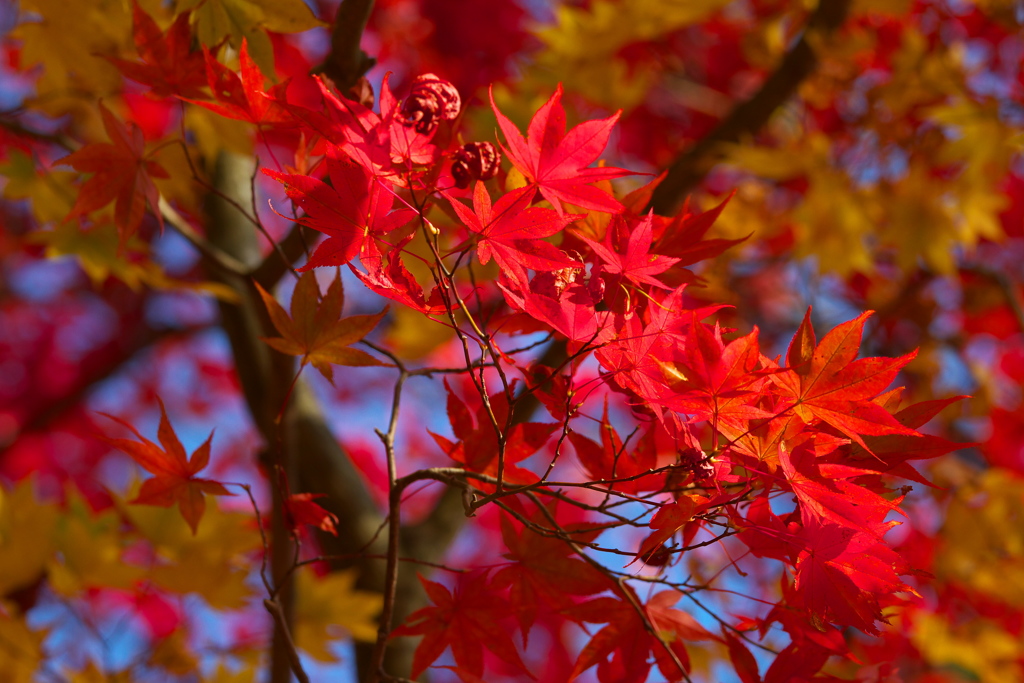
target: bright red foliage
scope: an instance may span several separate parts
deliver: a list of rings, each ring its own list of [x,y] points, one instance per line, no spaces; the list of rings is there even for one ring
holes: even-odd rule
[[[997,272],[961,273],[940,247],[922,246],[919,280],[900,282],[894,273],[905,266],[899,234],[860,236],[886,196],[900,213],[934,221],[968,245],[989,246],[992,212],[950,217],[952,199],[918,215],[922,191],[896,175],[971,193],[1009,222],[1019,211],[992,198],[983,172],[1003,162],[1002,151],[972,144],[1004,129],[995,105],[991,130],[975,131],[985,89],[962,87],[943,97],[875,86],[911,63],[939,81],[962,55],[929,60],[945,36],[1011,40],[975,15],[912,2],[913,41],[876,8],[856,8],[856,27],[873,49],[829,43],[825,5],[752,1],[682,19],[650,41],[599,17],[612,3],[564,3],[558,21],[618,40],[606,85],[614,93],[671,68],[695,80],[659,86],[666,92],[693,87],[705,110],[672,111],[642,92],[624,112],[600,102],[580,118],[553,78],[530,106],[455,88],[514,68],[509,56],[490,54],[481,36],[459,36],[487,58],[480,64],[456,64],[422,23],[454,11],[433,0],[382,3],[390,18],[407,21],[411,43],[432,46],[422,73],[378,74],[379,92],[336,53],[340,30],[323,65],[305,57],[313,48],[277,34],[312,11],[308,4],[226,2],[162,4],[160,17],[133,8],[135,59],[104,55],[114,79],[131,78],[135,105],[124,124],[101,102],[97,106],[109,142],[83,141],[57,162],[91,178],[49,178],[56,191],[21,162],[64,140],[41,132],[0,148],[9,166],[4,201],[75,196],[60,216],[82,224],[41,232],[24,251],[75,255],[91,278],[98,309],[130,309],[139,333],[121,355],[154,354],[130,369],[140,398],[115,420],[137,438],[98,437],[152,474],[129,503],[177,508],[195,538],[208,522],[221,535],[191,547],[106,495],[110,518],[79,509],[58,457],[44,469],[68,500],[33,513],[34,524],[52,517],[52,557],[0,590],[2,617],[29,613],[47,581],[55,595],[130,596],[161,646],[188,635],[171,597],[194,594],[227,611],[261,602],[273,617],[275,677],[304,676],[304,657],[332,657],[322,632],[355,640],[367,681],[455,676],[464,681],[595,679],[601,683],[705,680],[724,669],[744,683],[862,680],[925,683],[962,663],[921,652],[975,618],[1017,638],[1022,621],[996,598],[1010,546],[980,540],[978,561],[952,552],[941,534],[965,531],[940,517],[943,505],[1020,512],[1021,407],[992,409],[987,470],[968,479],[953,465],[928,475],[914,466],[967,445],[928,431],[932,419],[964,397],[920,399],[952,393],[921,369],[998,317],[1000,324],[963,358],[1002,354],[997,371],[1020,383],[1020,288]],[[806,47],[819,71],[788,116],[814,130],[812,143],[786,132],[791,120],[746,125],[714,112],[722,101],[740,103],[789,44]],[[204,416],[243,405],[247,418],[207,479],[213,433],[188,457],[158,396],[177,391],[180,405]],[[787,258],[794,243],[810,256],[851,250],[846,272],[813,285],[833,294],[813,309],[786,284],[802,274]],[[630,170],[605,165],[603,157],[666,165],[639,134],[638,122],[673,129],[682,165],[627,193]],[[71,372],[81,339],[63,340],[70,362],[41,362],[32,383],[65,390],[54,400],[79,402],[89,384],[119,372],[105,364],[91,381]],[[185,156],[156,162],[137,120],[146,96],[163,100],[160,147]],[[206,516],[206,494],[224,495],[237,470],[269,486],[243,485],[262,525],[245,505]],[[18,431],[34,419],[2,403],[0,438],[23,463],[34,444]],[[106,554],[110,584],[94,588],[74,541],[81,526]],[[5,327],[55,340],[58,326],[23,304],[0,315]],[[918,145],[846,178],[842,165],[900,141],[902,135]],[[682,188],[714,190],[666,204],[658,196],[698,152]],[[198,364],[216,392],[151,369]],[[155,400],[161,408],[156,445],[132,425]],[[959,125],[971,134],[930,159],[929,139]],[[229,182],[221,176],[241,146],[261,161]],[[495,41],[522,46],[523,9],[498,3],[515,29]],[[848,130],[843,122],[866,108],[893,129]],[[0,559],[21,520],[0,504]],[[777,232],[752,238],[744,257],[707,265],[775,220]],[[577,55],[581,74],[593,66],[557,31],[543,49]],[[198,672],[176,649],[146,667]],[[170,361],[158,339],[203,336]],[[934,477],[949,496],[913,497],[903,479],[931,486]],[[382,54],[401,53],[392,29],[375,19]],[[242,627],[218,673],[247,658]],[[192,247],[153,241],[166,220]],[[778,26],[778,34],[745,41],[740,25]],[[220,11],[232,18],[222,38],[209,40]],[[676,46],[693,39],[694,63],[676,59]],[[956,332],[933,344],[923,331],[944,325]],[[143,296],[111,282],[178,292]],[[241,572],[235,593],[213,584]],[[281,282],[292,288],[289,311],[279,302]],[[193,291],[212,293],[218,306],[193,301]],[[980,576],[976,585],[957,585],[966,568]],[[330,614],[330,589],[349,614]],[[241,4],[260,17],[240,28]],[[244,527],[258,540],[231,546]],[[835,104],[843,87],[862,99]],[[451,23],[485,15],[474,6]],[[56,317],[82,314],[73,300]],[[409,670],[390,672],[396,651]],[[171,566],[201,565],[202,577]],[[554,421],[533,421],[541,404]],[[872,305],[887,290],[889,307]]]

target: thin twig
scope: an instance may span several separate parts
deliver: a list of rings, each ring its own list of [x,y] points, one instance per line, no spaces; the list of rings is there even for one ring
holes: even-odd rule
[[[309,679],[303,668],[295,645],[291,636],[285,616],[279,604],[274,600],[268,599],[263,599],[263,604],[265,608],[272,616],[281,636],[283,637],[287,644],[287,650],[293,672],[300,683],[309,683]]]
[[[391,413],[387,432],[376,431],[385,448],[389,488],[389,526],[383,602],[377,638],[370,670],[371,674],[379,676],[383,673],[387,642],[390,635],[398,588],[399,540],[401,529],[400,515],[403,489],[398,486],[397,465],[394,446],[401,403],[402,391],[409,374],[403,363],[393,354],[382,349],[377,349],[383,354],[389,357],[398,369],[399,374],[394,387]]]

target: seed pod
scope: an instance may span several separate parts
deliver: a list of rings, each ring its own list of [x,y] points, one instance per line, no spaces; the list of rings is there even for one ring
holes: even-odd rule
[[[645,557],[641,558],[644,563],[649,566],[662,567],[666,565],[671,560],[673,553],[673,549],[666,543],[655,549]]]
[[[500,154],[496,146],[489,142],[472,142],[466,144],[455,153],[451,172],[456,182],[456,186],[463,189],[467,187],[476,179],[485,180],[493,178],[498,172],[500,165]]]
[[[409,96],[405,99],[397,116],[398,120],[404,125],[414,127],[417,132],[424,134],[431,132],[441,120],[453,120],[458,116],[461,106],[461,100],[458,92],[452,84],[439,78],[433,74],[424,74],[417,77],[413,82]]]

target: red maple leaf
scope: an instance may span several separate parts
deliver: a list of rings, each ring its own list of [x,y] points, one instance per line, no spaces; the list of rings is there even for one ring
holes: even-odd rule
[[[717,206],[707,211],[699,213],[690,213],[689,197],[678,214],[672,217],[651,216],[653,241],[651,248],[656,254],[678,259],[671,269],[665,271],[660,280],[673,288],[686,283],[702,282],[701,278],[685,267],[716,256],[733,246],[747,240],[749,236],[738,239],[704,239],[706,235],[733,195],[730,195]],[[629,225],[644,220],[648,214],[646,209],[657,186],[663,181],[667,173],[663,173],[649,183],[627,194],[622,201],[625,209],[621,215]],[[597,224],[590,238],[600,237],[604,234]]]
[[[362,282],[366,287],[379,294],[428,315],[441,315],[450,310],[456,310],[460,306],[454,301],[445,301],[439,288],[435,287],[427,297],[422,287],[404,265],[401,258],[402,249],[413,239],[414,235],[408,235],[387,253],[382,253],[373,240],[365,241],[359,262],[366,268],[366,273],[358,269],[350,262],[348,267]]]
[[[420,132],[416,127],[404,125],[396,115],[399,111],[399,103],[389,88],[390,73],[384,76],[379,99],[380,115],[359,103],[339,95],[321,80],[318,81],[325,107],[323,112],[285,104],[289,112],[331,143],[340,147],[347,156],[366,169],[376,178],[384,178],[403,187],[420,172],[412,168],[433,163],[439,151],[432,141],[438,128],[434,127],[426,132]]]
[[[521,368],[526,378],[529,392],[541,402],[555,420],[562,422],[570,415],[574,414],[579,399],[573,397],[572,386],[573,384],[571,374],[555,371],[551,368],[539,363]]]
[[[180,13],[166,33],[161,32],[156,22],[136,3],[133,15],[133,35],[135,44],[142,62],[133,62],[117,58],[107,58],[128,78],[150,86],[152,97],[163,98],[176,95],[185,98],[201,98],[205,96],[203,89],[206,85],[204,52],[192,49],[193,44],[189,12]]]
[[[589,564],[576,557],[570,545],[559,538],[542,535],[534,531],[514,525],[507,516],[501,518],[502,537],[508,552],[503,556],[513,562],[501,568],[493,577],[492,586],[497,589],[510,588],[509,599],[519,622],[525,641],[536,618],[539,605],[555,611],[574,605],[570,596],[583,596],[598,593],[610,587],[610,580]],[[588,525],[570,524],[561,526],[576,541],[589,541],[598,535],[599,531],[590,529]],[[531,522],[548,529],[552,524],[539,509],[532,517]]]
[[[314,499],[327,496],[325,494],[299,493],[290,495],[285,501],[285,505],[293,530],[300,525],[309,525],[331,534],[337,536],[336,526],[339,520],[337,516],[315,503]]]
[[[499,390],[489,397],[490,410],[481,402],[474,414],[465,403],[451,388],[446,379],[445,384],[448,395],[447,405],[449,418],[454,434],[458,440],[455,444],[446,438],[428,431],[445,453],[471,471],[497,477],[500,445],[494,421],[502,431],[506,428],[509,414],[509,394],[514,394],[514,387],[509,391]],[[533,454],[545,444],[557,425],[527,422],[514,425],[506,434],[504,440],[504,480],[509,483],[522,484],[536,482],[537,476],[527,470],[519,468],[516,464]]]
[[[450,647],[458,667],[479,678],[483,673],[483,657],[485,648],[529,676],[507,629],[501,625],[501,617],[510,613],[508,606],[491,587],[485,573],[478,573],[459,581],[452,591],[440,584],[418,577],[433,605],[419,609],[408,617],[405,623],[392,632],[392,637],[423,635],[414,653],[411,678],[416,679]]]
[[[787,369],[772,375],[784,397],[790,402],[794,413],[806,424],[817,418],[843,433],[864,448],[868,448],[861,435],[879,436],[891,434],[920,435],[917,431],[901,424],[884,408],[871,400],[886,389],[902,368],[916,356],[915,351],[898,358],[857,358],[864,324],[872,312],[865,312],[853,320],[839,325],[827,334],[820,343],[816,343],[809,308],[787,354]]]
[[[524,267],[539,271],[553,271],[567,268],[580,269],[583,265],[572,260],[556,247],[542,239],[556,234],[579,216],[568,214],[560,214],[550,209],[529,206],[534,192],[527,187],[504,194],[493,207],[484,182],[477,182],[474,189],[472,211],[456,199],[446,195],[459,218],[468,229],[477,235],[477,255],[482,265],[488,263],[493,256],[505,273],[521,284],[527,280]]]
[[[834,628],[809,629],[805,619],[796,611],[783,604],[775,607],[763,623],[762,629],[774,621],[778,621],[791,638],[790,644],[780,651],[764,675],[763,683],[805,683],[819,678],[815,674],[819,672],[831,656],[850,656],[849,648],[841,630]],[[784,578],[783,587],[784,595],[792,594]]]
[[[977,444],[953,442],[942,437],[930,434],[891,434],[879,436],[863,436],[867,449],[854,445],[852,455],[858,459],[858,467],[906,478],[930,486],[934,485],[909,464],[909,460],[934,458],[959,449]],[[894,413],[894,418],[905,427],[916,429],[922,427],[946,407],[968,396],[955,396],[949,398],[916,403]],[[998,434],[1002,413],[997,409],[992,412],[993,425]],[[993,456],[989,453],[990,462]]]
[[[644,614],[657,636],[653,635],[647,625],[630,600],[610,597],[597,598],[566,612],[582,621],[608,624],[588,641],[578,658],[571,679],[596,664],[598,680],[602,683],[641,683],[647,680],[650,668],[649,657],[653,653],[661,674],[670,681],[684,680],[689,669],[689,658],[684,641],[719,640],[687,613],[672,607],[683,597],[680,591],[668,590],[654,595],[643,608]]]
[[[756,328],[750,333],[725,344],[719,326],[711,328],[699,322],[697,311],[691,314],[691,334],[685,336],[673,349],[674,353],[660,366],[672,390],[665,402],[666,406],[676,411],[689,414],[700,420],[714,420],[718,428],[734,427],[742,431],[752,419],[771,418],[773,414],[755,406],[766,380],[754,372],[759,368],[760,354]]]
[[[799,602],[816,621],[824,621],[851,626],[873,635],[878,633],[875,621],[886,622],[878,602],[878,596],[908,589],[898,576],[904,564],[896,553],[873,535],[848,527],[811,520],[810,524],[804,525],[794,541],[802,546],[795,561],[795,598],[790,602]]]
[[[159,164],[146,158],[144,137],[141,128],[131,121],[126,128],[101,102],[99,106],[106,131],[112,143],[92,143],[54,163],[73,166],[77,171],[95,174],[81,186],[77,200],[66,220],[90,213],[115,200],[114,220],[123,243],[136,231],[143,218],[147,205],[152,209],[162,227],[162,218],[158,208],[159,194],[152,177],[168,178],[168,174]]]
[[[160,400],[161,417],[158,432],[158,439],[163,448],[146,439],[130,424],[119,418],[105,413],[101,414],[129,429],[140,441],[99,436],[101,440],[126,453],[141,466],[156,476],[145,481],[136,497],[131,503],[168,507],[176,503],[194,535],[205,510],[204,494],[219,495],[233,495],[219,482],[194,477],[198,472],[206,467],[209,461],[213,433],[188,457],[168,420],[164,406]]]
[[[667,270],[680,260],[651,253],[653,211],[631,228],[620,216],[614,217],[605,234],[604,242],[597,242],[580,233],[578,237],[587,243],[602,262],[594,272],[606,278],[610,290],[617,290],[624,280],[639,288],[644,284],[664,289],[672,289],[652,276]]]
[[[287,196],[307,213],[297,222],[327,235],[328,239],[321,243],[301,271],[316,267],[344,265],[360,254],[366,243],[403,225],[417,215],[415,210],[407,208],[391,211],[396,197],[362,167],[343,156],[334,146],[328,149],[326,163],[331,185],[307,175],[283,173],[265,168],[262,172],[285,185]]]
[[[606,400],[600,428],[600,445],[577,431],[570,432],[569,439],[576,451],[577,457],[587,473],[588,479],[592,481],[603,481],[619,479],[627,479],[608,484],[609,488],[630,494],[658,489],[663,485],[664,476],[641,477],[657,466],[657,456],[652,447],[652,438],[640,438],[632,452],[627,453],[624,444],[608,418],[608,405]]]
[[[682,530],[682,546],[689,545],[704,522],[697,516],[721,505],[734,502],[738,496],[735,490],[720,493],[710,498],[695,494],[687,495],[679,495],[674,503],[663,505],[653,516],[648,526],[655,530],[641,544],[636,557],[629,564],[637,560],[646,561],[678,531]]]
[[[561,104],[562,88],[560,84],[552,96],[537,112],[529,125],[527,139],[523,137],[516,126],[498,110],[491,92],[491,104],[507,143],[506,154],[513,164],[559,213],[563,212],[562,201],[588,209],[618,214],[624,207],[608,193],[590,185],[596,182],[629,175],[630,171],[613,167],[589,168],[605,148],[610,134],[621,112],[617,113],[606,119],[583,122],[567,133],[565,111]]]
[[[269,123],[280,123],[290,120],[286,111],[281,105],[287,84],[283,83],[273,86],[268,93],[264,88],[264,76],[249,54],[247,41],[243,38],[239,55],[240,69],[237,73],[220,63],[207,48],[203,46],[207,84],[217,103],[182,97],[186,101],[196,104],[227,118],[245,121],[258,126]]]
[[[791,455],[785,445],[779,444],[779,462],[785,477],[785,485],[793,491],[798,501],[804,526],[815,522],[836,524],[856,529],[880,538],[899,522],[885,520],[889,513],[898,510],[899,499],[891,501],[874,492],[850,482],[851,478],[866,475],[875,475],[871,471],[840,464],[827,462],[817,457],[813,451],[805,446],[796,447]]]
[[[741,640],[728,632],[724,632],[724,640],[727,646],[732,664],[742,683],[761,683],[757,662],[750,650],[744,645]]]
[[[878,598],[909,589],[898,576],[909,571],[901,557],[875,535],[855,528],[821,520],[818,516],[808,515],[802,524],[796,511],[782,519],[772,512],[766,496],[760,496],[748,507],[746,520],[737,520],[745,528],[738,536],[757,557],[771,557],[787,563],[792,569],[795,578],[792,590],[784,591],[784,612],[797,608],[820,630],[826,622],[854,627],[876,635],[875,620],[884,621]]]
[[[723,306],[715,306],[693,309],[690,316],[679,315],[684,307],[683,296],[684,288],[682,286],[658,299],[652,295],[655,305],[648,306],[646,312],[650,319],[646,324],[636,315],[621,321],[614,338],[602,346],[595,355],[612,380],[619,386],[643,399],[656,414],[662,415],[662,404],[673,397],[662,366],[671,359],[674,347],[686,340],[688,328],[693,321],[703,319]]]
[[[539,271],[527,284],[509,277],[497,283],[506,301],[513,309],[520,310],[562,334],[577,345],[602,343],[610,335],[611,313],[607,311],[596,311],[596,305],[603,299],[604,289],[601,279],[591,278],[585,282],[580,278],[581,270],[575,268],[560,272]],[[577,349],[572,347],[570,352],[574,353]]]
[[[688,198],[679,214],[667,220],[656,217],[654,249],[657,253],[677,258],[676,266],[670,273],[684,272],[690,273],[682,268],[719,255],[729,248],[745,241],[749,236],[737,239],[703,239],[734,194],[733,193],[714,208],[701,213],[690,213]],[[693,280],[697,277],[690,275]]]

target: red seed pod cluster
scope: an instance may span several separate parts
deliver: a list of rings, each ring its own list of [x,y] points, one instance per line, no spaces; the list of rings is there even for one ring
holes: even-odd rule
[[[456,182],[456,186],[463,189],[469,186],[475,179],[486,180],[493,178],[497,173],[500,166],[501,156],[496,146],[489,142],[473,142],[463,145],[454,155],[454,159],[451,171]]]
[[[452,120],[457,117],[461,108],[461,100],[457,89],[449,82],[441,79],[433,74],[424,74],[417,77],[414,81],[409,95],[404,101],[397,117],[404,125],[414,127],[417,132],[424,134],[431,132],[441,120]]]

